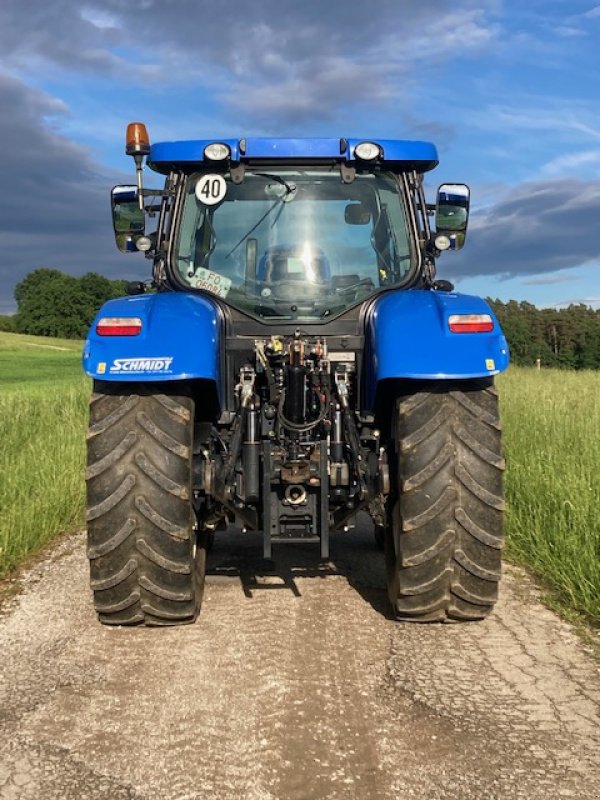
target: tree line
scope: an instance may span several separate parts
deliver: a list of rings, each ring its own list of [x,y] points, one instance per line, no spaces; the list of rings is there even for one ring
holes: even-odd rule
[[[581,304],[558,309],[538,308],[531,303],[513,301],[505,302],[488,298],[508,340],[513,364],[534,366],[539,358],[543,366],[579,369],[600,369],[600,311]],[[125,281],[111,280],[95,273],[89,273],[81,277],[74,277],[54,269],[40,268],[30,273],[16,287],[17,314],[12,316],[0,316],[0,329],[28,334],[66,338],[85,338],[92,322],[101,305],[108,300],[125,294]]]
[[[509,344],[512,363],[520,365],[535,365],[538,358],[542,366],[576,369],[600,369],[600,309],[595,310],[583,304],[578,304],[559,309],[549,308],[540,309],[528,302],[509,301],[505,303],[487,298],[495,313],[503,329]]]

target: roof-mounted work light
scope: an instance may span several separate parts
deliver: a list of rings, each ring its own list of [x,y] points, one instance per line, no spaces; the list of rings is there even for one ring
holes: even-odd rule
[[[382,153],[381,148],[378,144],[371,142],[360,142],[355,148],[354,152],[355,156],[365,161],[370,161],[380,157]]]
[[[143,162],[143,158],[150,153],[150,145],[149,138],[146,127],[143,123],[138,122],[134,122],[127,125],[126,140],[126,154],[133,156],[136,166],[139,206],[142,211],[144,210],[142,173]]]
[[[228,145],[217,142],[206,146],[204,150],[204,155],[207,160],[216,161],[222,161],[226,159],[230,156],[230,149]]]

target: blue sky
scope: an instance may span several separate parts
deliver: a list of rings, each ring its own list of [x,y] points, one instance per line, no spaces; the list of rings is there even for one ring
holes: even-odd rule
[[[90,271],[131,279],[147,277],[147,261],[121,255],[114,249],[108,203],[109,186],[133,177],[133,164],[124,154],[124,130],[129,120],[145,120],[153,140],[261,135],[317,135],[431,139],[438,146],[441,164],[428,178],[430,200],[439,182],[464,181],[472,186],[472,222],[465,250],[439,258],[438,275],[455,281],[459,290],[505,299],[524,299],[541,306],[581,302],[600,307],[600,247],[596,233],[600,216],[600,105],[598,101],[600,5],[578,0],[531,0],[526,4],[509,0],[373,0],[367,3],[313,0],[234,0],[222,5],[198,0],[104,0],[96,2],[3,0],[0,12],[0,170],[7,188],[0,198],[0,314],[14,310],[13,286],[32,269],[49,265],[78,275]]]

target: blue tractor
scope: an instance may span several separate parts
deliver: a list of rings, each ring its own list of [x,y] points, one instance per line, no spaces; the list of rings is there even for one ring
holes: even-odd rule
[[[497,597],[503,540],[503,470],[497,397],[492,377],[508,366],[508,347],[494,314],[483,299],[455,293],[450,282],[436,279],[435,261],[442,251],[464,245],[470,192],[462,183],[440,186],[435,204],[426,203],[422,176],[439,163],[435,146],[421,141],[257,138],[150,143],[143,123],[128,126],[126,152],[135,158],[138,185],[114,187],[112,205],[117,246],[124,252],[144,252],[152,265],[152,281],[129,284],[128,296],[104,304],[85,344],[84,368],[94,382],[90,413],[87,478],[89,558],[95,608],[103,624],[173,625],[195,621],[201,607],[208,547],[230,523],[262,533],[265,560],[281,545],[315,542],[315,558],[328,559],[331,532],[341,537],[359,512],[371,514],[377,543],[385,550],[388,595],[398,620],[417,621],[480,620],[490,612]],[[143,188],[143,161],[165,177],[164,189]]]

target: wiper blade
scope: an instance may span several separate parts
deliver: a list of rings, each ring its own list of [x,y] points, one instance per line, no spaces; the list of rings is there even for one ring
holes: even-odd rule
[[[242,237],[227,254],[226,258],[230,257],[239,247],[262,223],[275,209],[281,206],[280,211],[282,210],[284,202],[296,191],[296,186],[289,184],[279,176],[263,173],[256,173],[258,176],[274,180],[284,186],[286,190],[285,194],[275,200],[273,204],[263,215],[247,233],[242,236]]]

